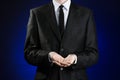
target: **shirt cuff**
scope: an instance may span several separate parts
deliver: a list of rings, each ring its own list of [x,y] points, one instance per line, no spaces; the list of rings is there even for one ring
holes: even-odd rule
[[[78,63],[77,62],[77,56],[75,54],[75,59],[74,64]]]
[[[75,54],[71,54],[69,55],[73,55],[75,59],[73,63],[74,64],[78,63],[77,62],[77,55]]]
[[[49,51],[48,58],[49,62],[52,62],[52,60],[50,56],[51,51],[50,53]]]

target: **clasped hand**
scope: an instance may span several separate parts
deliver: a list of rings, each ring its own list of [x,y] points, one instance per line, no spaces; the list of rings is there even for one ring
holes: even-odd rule
[[[55,52],[51,52],[50,55],[50,57],[53,63],[54,63],[61,67],[68,67],[73,64],[76,58],[76,55],[71,54],[69,55],[65,58],[62,57],[62,56]]]

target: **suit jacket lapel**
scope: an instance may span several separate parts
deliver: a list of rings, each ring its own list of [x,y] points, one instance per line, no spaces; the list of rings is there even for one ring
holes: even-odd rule
[[[57,27],[56,15],[55,17],[54,7],[52,3],[49,5],[48,12],[49,13],[45,13],[49,16],[47,16],[48,18],[48,20],[50,24],[50,26],[56,36],[59,41],[61,41],[61,38],[58,26]]]
[[[69,13],[67,22],[65,31],[64,32],[63,39],[62,37],[62,42],[64,42],[68,36],[70,36],[72,29],[73,28],[74,28],[76,27],[72,25],[76,23],[75,22],[77,21],[73,20],[77,18],[77,9],[76,11],[77,7],[73,4],[71,4],[70,8],[70,12]]]

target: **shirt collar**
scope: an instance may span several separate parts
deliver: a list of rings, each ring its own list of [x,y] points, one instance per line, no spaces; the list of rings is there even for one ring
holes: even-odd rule
[[[62,4],[67,11],[69,10],[71,2],[71,0],[67,0],[64,4]],[[54,6],[55,11],[57,11],[59,7],[61,4],[60,4],[55,0],[52,1]]]

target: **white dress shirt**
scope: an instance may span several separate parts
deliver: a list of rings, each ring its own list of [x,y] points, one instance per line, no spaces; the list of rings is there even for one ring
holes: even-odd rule
[[[63,5],[62,3],[63,7],[64,17],[64,26],[66,26],[67,21],[69,13],[70,6],[71,2],[71,0],[67,0]],[[59,6],[62,4],[60,4],[55,0],[53,0],[53,3],[56,17],[57,23],[58,24],[59,24],[59,20],[58,22],[59,18],[58,20],[59,16]]]

